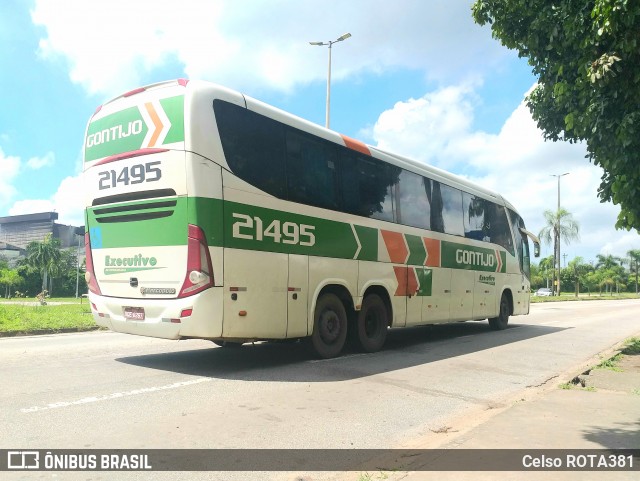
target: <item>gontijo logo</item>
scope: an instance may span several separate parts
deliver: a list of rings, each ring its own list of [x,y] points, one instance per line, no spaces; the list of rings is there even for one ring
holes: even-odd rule
[[[494,255],[490,253],[469,251],[470,250],[456,249],[456,262],[459,264],[465,264],[469,265],[478,266],[492,267],[496,265],[496,260]]]
[[[126,129],[120,124],[103,130],[87,136],[86,146],[89,148],[114,140],[125,138],[142,133],[143,127],[143,123],[140,119],[132,122],[128,122]]]
[[[446,241],[442,241],[441,245],[442,253],[441,266],[456,269],[476,270],[490,272],[506,272],[506,252],[500,250],[468,245]]]
[[[92,121],[88,126],[85,144],[85,161],[87,162],[112,155],[153,147],[184,142],[184,96],[179,96],[151,101],[121,110]]]

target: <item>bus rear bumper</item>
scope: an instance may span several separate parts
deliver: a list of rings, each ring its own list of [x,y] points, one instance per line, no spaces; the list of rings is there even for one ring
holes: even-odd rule
[[[102,296],[89,293],[89,299],[94,319],[99,326],[105,327],[117,332],[168,339],[195,338],[213,339],[222,337],[223,301],[223,287],[213,287],[193,296],[180,299],[126,299]],[[144,312],[144,319],[131,319],[124,317],[127,311],[136,312],[138,317]]]

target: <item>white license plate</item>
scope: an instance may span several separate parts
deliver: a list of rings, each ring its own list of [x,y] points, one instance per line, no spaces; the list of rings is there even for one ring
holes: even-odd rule
[[[145,320],[145,315],[144,308],[140,307],[124,307],[124,315],[125,319],[130,320],[141,321]]]

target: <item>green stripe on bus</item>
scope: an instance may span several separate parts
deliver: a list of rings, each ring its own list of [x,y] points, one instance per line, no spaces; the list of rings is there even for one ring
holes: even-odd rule
[[[158,200],[147,200],[87,208],[88,227],[90,231],[99,230],[101,241],[98,248],[108,248],[187,245],[187,224],[199,225],[203,230],[209,246],[336,258],[376,261],[378,253],[378,229],[304,215],[216,199],[193,197],[176,197],[176,207],[156,207]],[[446,241],[441,241],[441,267],[506,273],[506,252],[499,250]],[[422,237],[404,234],[410,252],[406,265],[423,266],[426,256],[426,251]],[[419,267],[414,269],[420,285],[420,295],[431,295],[431,269]],[[154,218],[168,212],[167,216]]]
[[[101,248],[137,247],[187,245],[187,218],[188,200],[185,196],[172,199],[176,201],[175,207],[168,207],[164,209],[150,208],[145,208],[145,205],[157,203],[157,200],[130,202],[110,205],[106,207],[102,206],[87,208],[87,216],[89,229],[99,229],[101,240]],[[120,212],[109,212],[105,214],[100,214],[101,209],[112,211],[121,207],[136,208],[135,210],[124,210]],[[155,218],[153,217],[160,215],[160,210],[170,214],[168,216]]]
[[[337,258],[354,259],[358,246],[350,224],[327,220],[315,217],[280,211],[232,202],[224,202],[224,246],[232,248]]]
[[[222,247],[224,244],[223,219],[223,201],[219,199],[206,198],[200,197],[188,197],[188,223],[199,226],[204,232],[206,237],[207,243],[210,247]]]
[[[407,234],[405,234],[405,238],[410,252],[407,262],[408,265],[419,265],[421,266],[425,264],[426,253],[426,249],[422,238],[418,236]]]
[[[418,296],[432,296],[432,281],[433,283],[432,269],[422,268],[415,268],[416,274],[419,284],[419,289],[417,293]]]
[[[361,248],[357,256],[357,260],[377,261],[378,255],[378,229],[363,226],[353,225],[361,245]]]
[[[168,144],[185,141],[184,126],[184,96],[177,96],[175,97],[161,99],[160,103],[171,123],[171,127],[163,143],[164,144]]]

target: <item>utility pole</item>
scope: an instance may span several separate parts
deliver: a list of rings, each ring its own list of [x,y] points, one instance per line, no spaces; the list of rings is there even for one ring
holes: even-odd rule
[[[560,244],[561,240],[560,229],[560,177],[570,174],[568,172],[561,174],[551,174],[551,176],[557,177],[558,182],[557,191],[557,206],[556,219],[557,223],[554,230],[556,245],[556,252],[554,252],[555,262],[557,265],[557,284],[556,295],[559,296],[561,287],[560,277],[561,267],[561,261],[560,252],[561,248]]]

